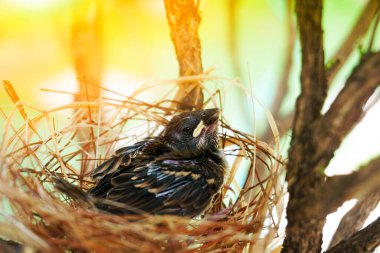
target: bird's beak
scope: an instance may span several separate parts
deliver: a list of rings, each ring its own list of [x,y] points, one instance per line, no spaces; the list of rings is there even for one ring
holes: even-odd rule
[[[217,125],[217,124],[219,120],[220,111],[218,108],[214,108],[212,109],[207,109],[202,112],[202,121],[203,121],[205,126],[207,127],[215,125]]]
[[[193,137],[197,137],[203,133],[204,134],[209,134],[213,132],[217,129],[219,118],[219,114],[220,112],[218,108],[213,108],[215,109],[211,109],[203,110],[201,115],[201,120],[193,132]]]
[[[202,122],[203,121],[205,126],[205,130],[204,133],[207,134],[213,134],[217,131],[218,127],[220,111],[218,108],[212,108],[214,109],[210,109],[204,110],[202,118]]]

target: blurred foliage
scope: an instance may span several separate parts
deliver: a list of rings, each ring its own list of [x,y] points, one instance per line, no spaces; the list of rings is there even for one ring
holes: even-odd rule
[[[21,99],[42,108],[51,108],[72,101],[73,96],[44,92],[39,89],[44,88],[76,92],[77,88],[71,43],[71,31],[74,20],[74,14],[82,4],[89,0],[2,0],[0,4],[0,9],[4,10],[0,16],[0,79],[11,80]],[[262,1],[236,0],[236,33],[234,37],[239,66],[233,66],[229,44],[230,0],[202,0],[201,5],[202,22],[200,32],[204,70],[215,67],[214,75],[231,78],[237,77],[236,68],[241,72],[240,78],[249,93],[254,95],[265,107],[269,107],[273,101],[283,63],[284,53],[287,36],[285,31],[286,1],[270,0]],[[178,74],[178,66],[169,33],[163,1],[153,0],[111,0],[93,0],[99,2],[102,7],[103,46],[104,50],[103,64],[105,69],[102,85],[125,94],[130,94],[144,82],[175,78]],[[324,22],[326,60],[330,58],[350,30],[366,1],[362,0],[325,1]],[[265,113],[254,104],[248,96],[242,97],[243,93],[231,84],[224,89],[225,114],[232,125],[243,131],[262,133],[266,127]],[[294,63],[289,80],[290,90],[284,102],[281,112],[286,113],[292,109],[299,90],[300,51],[298,41],[294,53]],[[358,60],[359,50],[356,50],[335,80],[328,101],[336,95],[353,66]],[[10,103],[4,90],[0,88],[0,100],[2,105]],[[0,128],[4,123],[0,119]],[[362,42],[365,46],[367,38]]]

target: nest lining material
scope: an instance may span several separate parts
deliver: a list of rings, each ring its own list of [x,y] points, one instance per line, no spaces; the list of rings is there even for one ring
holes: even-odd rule
[[[220,129],[221,143],[230,162],[230,172],[223,188],[203,217],[192,219],[173,216],[156,216],[144,215],[144,217],[107,215],[79,205],[54,190],[51,181],[51,176],[58,176],[87,190],[93,184],[87,174],[100,162],[110,157],[116,147],[130,144],[137,140],[147,136],[156,135],[170,116],[176,112],[170,99],[172,92],[149,103],[140,101],[137,97],[143,92],[153,89],[158,86],[146,85],[129,97],[118,99],[104,97],[99,101],[71,103],[48,111],[38,109],[20,101],[11,86],[6,90],[17,107],[9,113],[0,108],[0,112],[4,120],[4,132],[1,139],[0,168],[1,227],[0,237],[17,241],[43,252],[63,252],[79,250],[91,252],[248,252],[263,252],[272,248],[278,238],[279,221],[283,211],[282,197],[284,193],[282,177],[283,169],[282,162],[277,150],[273,150],[265,143],[258,141],[254,136],[231,128],[224,119]],[[208,96],[204,107],[222,107],[219,88],[216,84],[215,90],[205,89]],[[60,127],[56,119],[57,114],[69,110],[73,116]],[[14,125],[19,114],[25,123],[18,127]],[[239,185],[236,179],[242,175],[246,177],[244,183]],[[31,111],[37,112],[37,116],[29,119],[26,114]],[[177,80],[169,83],[174,90]]]

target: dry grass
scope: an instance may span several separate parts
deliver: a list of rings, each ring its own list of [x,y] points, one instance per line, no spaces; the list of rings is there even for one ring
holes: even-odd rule
[[[59,176],[86,189],[92,184],[88,174],[99,162],[110,157],[116,148],[133,142],[146,136],[159,134],[160,126],[177,111],[171,108],[176,87],[175,83],[192,79],[215,80],[203,90],[209,95],[204,107],[222,107],[221,100],[222,93],[218,88],[218,80],[209,76],[195,76],[160,83],[160,89],[166,88],[168,92],[162,97],[156,97],[148,103],[136,99],[143,93],[156,88],[158,84],[145,85],[129,98],[120,94],[121,99],[103,97],[100,101],[80,102],[72,103],[47,111],[39,109],[20,101],[10,83],[6,83],[7,91],[15,105],[15,110],[9,113],[1,109],[0,113],[5,125],[1,139],[0,154],[0,189],[2,222],[0,232],[0,236],[21,242],[43,252],[66,252],[70,250],[81,252],[243,252],[270,250],[277,239],[278,223],[283,211],[283,167],[278,150],[272,150],[268,145],[257,140],[255,136],[234,129],[223,119],[220,131],[221,141],[230,162],[231,170],[225,186],[203,218],[192,219],[169,216],[148,216],[140,217],[108,215],[80,206],[54,190],[51,183],[51,176]],[[57,115],[64,112],[71,115],[67,122],[62,122]],[[25,123],[18,127],[15,120],[20,114]],[[271,119],[270,124],[277,136],[275,124]],[[243,184],[238,184],[237,178],[245,177]],[[29,118],[28,113],[32,111],[38,116]],[[109,96],[112,92],[102,88]],[[278,148],[278,135],[276,141]]]

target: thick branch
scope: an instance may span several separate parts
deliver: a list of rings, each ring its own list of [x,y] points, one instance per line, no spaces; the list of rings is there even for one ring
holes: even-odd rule
[[[370,0],[364,8],[356,23],[353,27],[350,33],[346,38],[338,50],[332,58],[328,62],[332,64],[327,70],[326,74],[327,78],[327,84],[330,85],[335,76],[339,71],[349,56],[354,50],[358,43],[358,42],[367,32],[380,7],[380,1],[376,0]],[[281,121],[288,121],[288,119],[293,117],[293,113],[290,113],[282,118],[281,117]],[[264,136],[265,136],[264,140],[269,140],[271,137],[271,133],[269,128]],[[282,133],[287,131],[291,128],[286,125],[282,126],[280,125],[279,129],[283,129]],[[275,105],[277,106],[273,106],[272,111],[276,111],[275,108],[280,105]]]
[[[316,218],[304,211],[304,205],[308,200],[310,196],[316,192],[323,181],[322,175],[310,169],[313,167],[312,161],[307,158],[315,152],[315,147],[310,144],[311,124],[321,117],[320,112],[326,96],[327,90],[324,61],[322,22],[322,0],[298,0],[296,3],[296,10],[301,42],[302,54],[301,89],[301,93],[297,100],[295,117],[293,124],[293,131],[291,145],[287,167],[287,180],[289,183],[289,202],[287,210],[287,214],[288,224],[286,230],[286,236],[284,244],[283,252],[320,252],[322,239],[322,230],[324,223],[324,219]]]
[[[349,237],[352,234],[362,228],[371,211],[375,209],[378,204],[380,200],[380,190],[372,192],[368,195],[363,196],[349,212],[342,218],[330,244],[330,247],[334,246],[342,240]]]
[[[325,115],[313,126],[314,130],[311,141],[316,147],[313,157],[308,158],[315,161],[315,165],[314,169],[325,168],[332,157],[334,152],[339,146],[344,138],[361,119],[365,113],[364,106],[380,83],[380,52],[367,55],[352,72],[345,85]]]
[[[306,219],[311,221],[316,225],[306,229],[320,231],[317,225],[323,225],[322,221],[327,213],[331,212],[341,205],[343,201],[352,198],[359,198],[378,188],[380,177],[378,168],[363,170],[350,175],[333,177],[324,184],[320,183],[324,175],[320,171],[325,168],[343,139],[359,121],[365,113],[363,107],[380,83],[380,53],[372,53],[363,58],[360,64],[356,67],[347,81],[345,86],[335,100],[326,114],[310,126],[311,132],[302,139],[292,143],[288,166],[297,173],[295,177],[288,176],[290,197],[289,205],[287,211],[289,221],[287,231],[287,237],[284,245],[291,244],[295,249],[297,241],[310,240],[309,236],[302,236],[307,232],[302,221]],[[373,161],[369,167],[378,166],[378,161]],[[295,234],[293,239],[289,235]],[[314,198],[310,196],[319,196]]]
[[[201,46],[198,34],[198,30],[201,19],[198,10],[198,6],[199,2],[195,0],[164,0],[166,10],[167,18],[169,24],[172,41],[173,41],[179,65],[180,76],[186,76],[202,74],[203,70],[201,58]],[[190,110],[195,107],[195,108],[200,109],[203,104],[203,95],[200,82],[196,81],[178,84],[179,88],[175,100],[181,102],[178,107],[182,109]]]
[[[322,13],[322,0],[313,1],[303,0],[298,0],[296,3],[296,10],[300,35],[302,52],[301,90],[301,93],[297,100],[296,111],[293,128],[293,137],[298,138],[313,121],[318,118],[326,96],[327,91],[324,60],[323,39],[323,34],[321,25]]]
[[[324,217],[329,213],[333,212],[347,200],[355,198],[361,198],[373,192],[380,190],[380,157],[378,157],[371,161],[368,165],[362,166],[359,170],[348,175],[336,176],[330,177],[317,193],[315,198],[312,202],[314,203],[307,211]]]
[[[340,253],[363,252],[370,252],[375,251],[376,247],[380,245],[380,218],[379,218],[365,228],[357,232],[345,240],[342,241],[338,244],[325,253]]]
[[[328,83],[331,83],[334,78],[354,49],[357,45],[358,41],[365,35],[369,28],[380,7],[380,0],[370,0],[365,7],[362,12],[356,23],[350,33],[345,40],[333,57],[329,61],[333,66],[328,70],[327,75]]]

